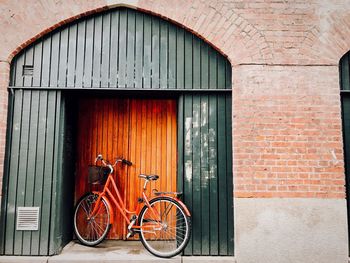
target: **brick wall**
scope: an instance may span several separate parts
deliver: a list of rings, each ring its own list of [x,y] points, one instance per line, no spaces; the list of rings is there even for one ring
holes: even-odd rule
[[[296,1],[250,0],[213,1],[189,0],[165,0],[161,1],[141,0],[129,0],[121,1],[109,0],[87,1],[83,0],[41,1],[31,0],[20,3],[9,0],[3,0],[0,5],[0,33],[2,37],[0,44],[0,179],[2,175],[7,107],[7,92],[9,63],[14,55],[37,38],[59,26],[78,18],[120,4],[124,4],[162,16],[186,27],[210,43],[227,56],[233,65],[233,87],[234,163],[235,197],[301,197],[344,198],[344,177],[340,109],[338,70],[337,66],[341,56],[350,49],[350,2],[346,0],[333,1],[313,0]]]
[[[344,198],[344,166],[342,145],[340,99],[338,85],[334,85],[338,80],[338,68],[334,66],[302,66],[296,67],[274,66],[250,66],[238,66],[234,70],[237,79],[235,83],[233,116],[235,193],[235,197],[291,197]]]

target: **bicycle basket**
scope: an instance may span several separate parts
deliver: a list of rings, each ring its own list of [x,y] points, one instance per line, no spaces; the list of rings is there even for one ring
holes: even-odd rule
[[[88,180],[89,184],[104,184],[106,181],[110,172],[110,168],[108,167],[99,166],[93,165],[89,165],[88,172]]]

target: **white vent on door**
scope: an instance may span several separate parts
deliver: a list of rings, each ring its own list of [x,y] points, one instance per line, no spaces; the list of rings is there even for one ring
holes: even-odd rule
[[[38,230],[39,224],[39,207],[18,207],[17,212],[17,221],[16,230],[28,230],[33,231]]]

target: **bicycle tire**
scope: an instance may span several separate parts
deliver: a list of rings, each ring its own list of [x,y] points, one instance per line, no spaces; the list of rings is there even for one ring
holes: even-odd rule
[[[153,214],[146,204],[139,213],[139,219],[138,223],[141,228],[139,233],[140,239],[145,248],[153,255],[163,258],[170,258],[176,256],[184,250],[190,239],[191,227],[191,219],[185,212],[181,205],[175,199],[168,197],[158,197],[150,200],[150,206],[156,209],[160,216],[161,223],[158,219],[151,218],[155,216]],[[145,230],[149,222],[158,224],[157,230],[154,226],[152,232]],[[161,229],[159,229],[159,223],[162,225]],[[145,229],[142,229],[143,225]]]
[[[74,230],[75,234],[78,239],[83,245],[90,246],[95,246],[102,242],[108,234],[110,227],[110,212],[107,203],[102,199],[100,203],[101,207],[95,217],[91,219],[88,219],[89,215],[89,211],[91,213],[93,209],[93,205],[96,201],[99,195],[91,193],[88,193],[79,200],[75,209],[74,218]]]

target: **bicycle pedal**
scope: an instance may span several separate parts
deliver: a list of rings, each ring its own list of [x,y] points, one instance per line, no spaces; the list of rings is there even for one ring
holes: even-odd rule
[[[135,232],[134,234],[134,231],[129,231],[126,237],[126,239],[127,239],[134,236]]]
[[[137,217],[135,215],[131,220],[131,221],[128,227],[128,230],[131,231],[131,229],[136,222]]]

